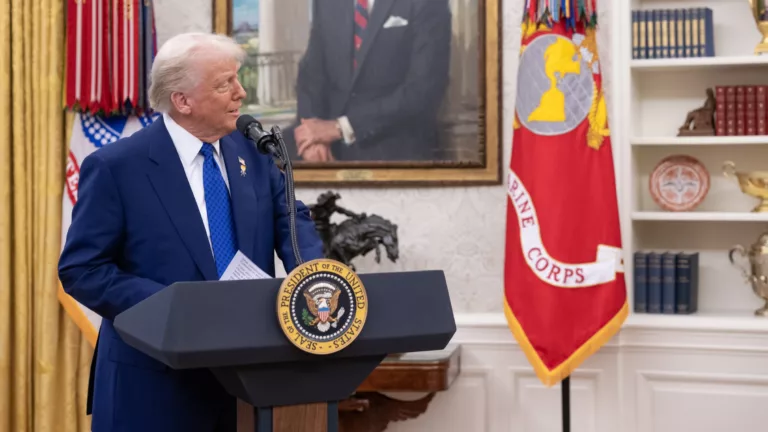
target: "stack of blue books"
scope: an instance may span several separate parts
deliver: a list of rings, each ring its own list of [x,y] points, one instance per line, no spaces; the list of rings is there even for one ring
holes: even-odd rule
[[[699,253],[682,253],[675,254],[671,252],[660,253],[652,252],[634,252],[634,312],[640,313],[689,314],[696,312],[698,304],[698,289]]]
[[[684,58],[689,57],[711,57],[715,55],[713,28],[713,14],[710,8],[700,8],[674,9],[632,10],[632,59]]]

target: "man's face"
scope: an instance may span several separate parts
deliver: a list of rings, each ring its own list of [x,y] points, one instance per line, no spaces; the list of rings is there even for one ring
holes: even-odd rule
[[[240,114],[241,100],[246,96],[246,92],[239,82],[237,74],[239,67],[238,62],[232,59],[218,58],[200,59],[195,66],[198,70],[198,81],[188,96],[189,112],[189,118],[202,130],[209,134],[223,136],[236,130],[236,121]]]

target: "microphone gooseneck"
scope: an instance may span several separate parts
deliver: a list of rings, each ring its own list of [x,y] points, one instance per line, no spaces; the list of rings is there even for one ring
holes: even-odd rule
[[[295,190],[292,166],[285,143],[282,137],[282,132],[278,126],[272,126],[272,132],[278,143],[280,151],[282,155],[281,160],[283,164],[285,172],[286,194],[286,200],[288,207],[291,240],[297,267],[304,263],[301,256],[297,237],[296,222],[296,209]]]
[[[285,143],[283,139],[281,129],[277,126],[273,126],[270,132],[264,131],[260,122],[249,115],[241,115],[236,122],[237,128],[242,134],[255,143],[258,151],[263,154],[269,155],[281,161],[284,168],[285,184],[285,196],[288,209],[290,237],[295,260],[297,266],[304,263],[300,253],[296,227],[296,209],[295,190],[292,166]]]

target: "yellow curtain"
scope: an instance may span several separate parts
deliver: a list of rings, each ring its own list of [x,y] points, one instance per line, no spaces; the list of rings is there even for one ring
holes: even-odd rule
[[[25,432],[84,432],[90,430],[90,418],[85,415],[85,398],[92,349],[57,301],[57,264],[60,248],[64,155],[66,146],[64,114],[61,101],[64,76],[65,30],[65,0],[0,0],[0,431]]]

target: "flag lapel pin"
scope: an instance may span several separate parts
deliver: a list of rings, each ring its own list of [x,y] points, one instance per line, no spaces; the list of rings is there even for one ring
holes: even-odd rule
[[[246,174],[247,167],[246,166],[244,159],[240,157],[238,157],[238,159],[240,166],[240,170],[241,176],[245,176]]]

